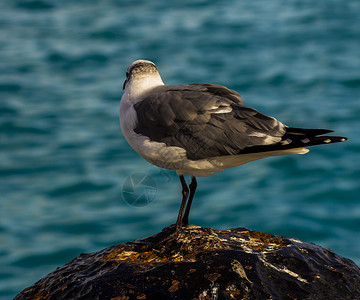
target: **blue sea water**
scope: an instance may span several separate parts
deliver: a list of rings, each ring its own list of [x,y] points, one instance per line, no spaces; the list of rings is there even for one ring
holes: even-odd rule
[[[292,126],[334,129],[337,134],[349,137],[346,143],[314,147],[308,155],[288,156],[266,159],[228,170],[212,177],[200,179],[190,218],[192,224],[220,228],[245,227],[316,243],[360,263],[360,2],[356,0],[302,1],[214,1],[194,0],[190,1],[50,0],[1,0],[0,5],[0,299],[10,299],[26,287],[83,252],[97,251],[108,246],[155,234],[164,227],[175,222],[181,195],[180,184],[174,173],[151,166],[136,154],[125,141],[119,126],[118,111],[126,69],[132,61],[142,58],[155,61],[166,84],[202,82],[223,84],[240,92],[247,104]],[[132,192],[127,185],[130,179],[139,183]],[[145,176],[151,188],[139,180]]]

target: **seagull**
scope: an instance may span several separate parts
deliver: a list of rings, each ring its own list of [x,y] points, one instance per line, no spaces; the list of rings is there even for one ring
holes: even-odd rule
[[[126,72],[126,79],[123,86],[124,92],[120,105],[120,125],[124,136],[128,143],[139,155],[152,164],[162,168],[174,170],[179,177],[182,187],[182,199],[176,223],[176,230],[181,231],[182,226],[187,226],[190,209],[197,186],[196,177],[210,176],[220,171],[266,157],[290,154],[304,154],[309,151],[306,147],[315,145],[335,143],[346,141],[345,137],[323,135],[334,131],[323,129],[306,129],[289,127],[270,116],[265,115],[250,107],[246,107],[239,93],[224,86],[213,84],[195,83],[180,85],[165,85],[154,62],[146,60],[136,60],[128,68]],[[191,175],[191,182],[188,186],[183,175]]]

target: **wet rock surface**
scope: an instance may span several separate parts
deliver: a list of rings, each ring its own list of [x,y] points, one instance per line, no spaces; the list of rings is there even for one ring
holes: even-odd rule
[[[289,299],[360,299],[360,269],[350,260],[342,257],[329,250],[314,244],[241,228],[226,230],[218,230],[190,225],[180,233],[174,232],[174,226],[169,226],[158,234],[150,237],[110,247],[95,253],[82,254],[29,287],[15,297],[16,300],[23,299],[110,299],[115,300],[138,299]]]

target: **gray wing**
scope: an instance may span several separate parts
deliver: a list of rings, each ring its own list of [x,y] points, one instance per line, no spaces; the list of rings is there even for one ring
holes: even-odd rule
[[[243,106],[243,101],[238,93],[220,85],[204,84],[189,84],[187,85],[167,85],[156,88],[149,93],[145,98],[134,105],[139,120],[134,132],[147,136],[153,141],[162,142],[167,145],[180,147],[185,149],[188,157],[193,160],[226,155],[232,155],[251,152],[249,149],[260,147],[279,142],[285,131],[285,126],[273,118],[262,114],[253,109]]]

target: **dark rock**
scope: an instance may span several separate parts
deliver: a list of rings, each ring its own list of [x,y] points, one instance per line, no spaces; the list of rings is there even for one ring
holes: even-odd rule
[[[15,299],[110,299],[114,300],[137,299],[308,299],[360,299],[360,269],[351,260],[344,258],[325,248],[309,243],[242,228],[227,230],[217,230],[195,226],[185,227],[180,234],[174,233],[174,227],[170,226],[154,236],[132,242],[110,247],[96,253],[82,254],[65,265],[59,268],[20,293]]]

